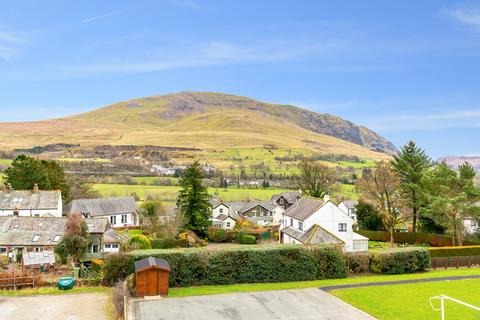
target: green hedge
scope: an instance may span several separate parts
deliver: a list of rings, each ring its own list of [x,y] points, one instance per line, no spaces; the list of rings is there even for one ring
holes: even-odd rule
[[[386,274],[399,274],[423,271],[430,267],[431,263],[431,260],[429,251],[423,248],[407,248],[403,249],[396,249],[383,251],[362,253],[351,253],[347,254],[347,259],[349,271],[356,273],[368,272]]]
[[[394,242],[397,243],[420,244],[428,243],[432,246],[439,247],[452,246],[452,237],[447,236],[428,233],[414,232],[394,232]],[[378,231],[360,230],[356,232],[370,239],[369,240],[388,242],[390,241],[390,233],[387,231]],[[465,240],[464,243],[466,245],[473,245],[480,244],[480,242],[469,240]]]
[[[177,247],[177,240],[173,239],[150,239],[152,249],[168,249]]]
[[[104,268],[106,283],[114,283],[127,273],[132,272],[134,261],[151,256],[167,260],[172,270],[170,276],[170,286],[175,287],[181,287],[205,285],[215,285],[245,283],[284,282],[346,277],[347,272],[345,260],[338,248],[321,246],[305,247],[284,245],[284,246],[241,248],[219,250],[191,249],[149,250],[133,252],[123,260],[105,263],[109,267]],[[125,270],[113,267],[112,263],[121,264]]]
[[[435,248],[431,248],[430,251],[431,257],[445,257],[468,256],[480,256],[480,246],[468,246],[464,247],[457,247]]]
[[[242,244],[256,244],[257,241],[256,236],[248,234],[240,234],[239,237],[239,243]]]

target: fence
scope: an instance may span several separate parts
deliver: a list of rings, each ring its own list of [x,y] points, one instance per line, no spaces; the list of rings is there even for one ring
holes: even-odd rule
[[[38,284],[35,279],[35,276],[12,276],[14,277],[2,278],[0,280],[0,290],[5,289],[9,289],[13,288],[14,291],[18,288],[30,287],[35,288]]]
[[[438,268],[446,268],[444,269],[453,268],[466,267],[470,268],[472,266],[480,266],[480,256],[458,256],[454,257],[431,257],[431,267],[435,270]]]
[[[445,300],[449,300],[456,303],[467,307],[475,310],[480,311],[480,308],[467,303],[457,299],[445,295],[441,295],[439,296],[435,296],[430,298],[430,305],[433,311],[441,311],[441,320],[445,320]],[[440,300],[440,308],[435,308],[432,301],[434,300],[436,299]]]

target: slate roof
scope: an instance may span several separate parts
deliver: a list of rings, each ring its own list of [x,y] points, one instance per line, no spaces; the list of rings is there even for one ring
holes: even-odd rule
[[[137,208],[135,200],[133,197],[119,197],[115,198],[84,199],[74,200],[66,207],[66,213],[77,213],[88,214],[93,217],[117,214],[133,213],[137,211]]]
[[[251,202],[242,203],[244,204],[238,211],[238,213],[242,214],[255,207],[258,205],[259,205],[268,210],[269,211],[273,211],[277,206],[270,202],[264,201],[249,201]]]
[[[288,227],[281,230],[281,232],[303,243],[319,244],[320,243],[345,243],[343,241],[317,224],[315,224],[306,231],[304,232],[301,231],[292,227]]]
[[[290,207],[286,211],[285,209],[284,215],[294,218],[298,220],[303,221],[309,217],[313,214],[325,204],[325,202],[321,200],[310,198],[305,197],[300,199]]]
[[[171,271],[170,267],[167,261],[165,260],[152,257],[149,257],[135,262],[135,270],[136,272],[153,267],[156,267],[165,270]]]
[[[358,201],[352,200],[343,200],[342,203],[344,203],[345,206],[349,209],[355,209],[356,205],[357,207]]]
[[[67,218],[52,218],[30,217],[24,217],[6,216],[0,218],[0,245],[36,246],[42,246],[57,245],[61,239],[64,233]],[[89,233],[103,233],[109,228],[108,219],[85,219]]]
[[[34,192],[31,190],[13,190],[11,191],[0,191],[0,209],[9,210],[28,210],[51,209],[58,209],[61,198],[61,191],[47,191],[41,190]]]
[[[275,195],[272,196],[272,201],[277,202],[280,197],[283,197],[289,204],[293,204],[294,203],[301,197],[301,193],[298,191],[287,191],[279,194]]]

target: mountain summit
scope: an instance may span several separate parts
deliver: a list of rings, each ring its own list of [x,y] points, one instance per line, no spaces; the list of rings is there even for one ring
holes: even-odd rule
[[[30,147],[36,145],[55,143],[78,143],[82,145],[150,145],[197,148],[201,149],[262,147],[301,148],[319,152],[341,153],[378,158],[378,153],[392,154],[397,151],[394,145],[373,131],[333,115],[316,113],[295,106],[264,103],[245,97],[227,94],[199,92],[182,92],[173,94],[135,99],[119,103],[86,113],[65,118],[34,122],[12,123],[0,123],[0,145],[12,147]]]

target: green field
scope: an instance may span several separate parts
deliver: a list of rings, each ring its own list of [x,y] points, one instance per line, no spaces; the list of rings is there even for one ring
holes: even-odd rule
[[[461,280],[423,283],[370,287],[335,290],[332,293],[341,299],[381,320],[393,319],[404,320],[410,319],[435,320],[440,319],[440,312],[432,310],[429,301],[430,297],[443,294],[480,307],[480,299],[477,294],[480,290],[480,279],[467,279]],[[445,301],[446,319],[480,319],[480,312],[473,310],[450,301]],[[437,299],[433,304],[438,308],[440,303]]]
[[[5,166],[10,166],[12,162],[12,160],[6,159],[0,159],[0,165]]]

